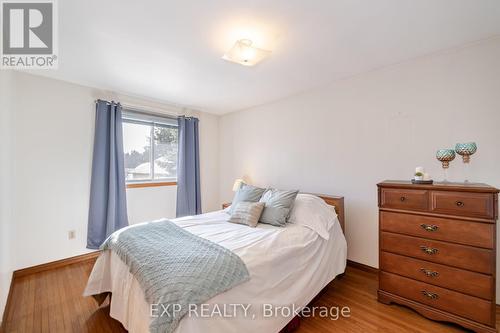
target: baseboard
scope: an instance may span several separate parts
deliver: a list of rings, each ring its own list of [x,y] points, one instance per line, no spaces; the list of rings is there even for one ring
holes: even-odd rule
[[[101,251],[94,251],[92,252],[80,255],[59,260],[38,265],[17,270],[13,271],[13,276],[11,280],[11,285],[14,278],[20,277],[58,268],[68,265],[76,263],[94,259],[98,257]],[[347,260],[347,265],[354,268],[373,273],[378,273],[378,269],[367,265],[350,260]]]
[[[371,273],[378,273],[379,269],[374,267],[370,266],[360,263],[351,260],[347,260],[347,266],[354,268]]]
[[[55,261],[38,265],[17,270],[13,272],[13,279],[16,278],[41,272],[62,267],[68,265],[81,262],[86,261],[97,258],[101,251],[94,251],[92,252],[76,256]]]

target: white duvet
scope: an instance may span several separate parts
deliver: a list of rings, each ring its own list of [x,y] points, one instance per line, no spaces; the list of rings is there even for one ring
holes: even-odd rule
[[[250,274],[250,280],[214,297],[207,302],[213,311],[216,305],[220,310],[225,305],[241,304],[248,308],[246,315],[241,309],[235,314],[230,311],[236,307],[226,307],[227,312],[211,318],[202,317],[201,308],[184,317],[177,328],[175,333],[200,332],[212,333],[229,332],[264,332],[275,333],[284,327],[293,316],[281,315],[267,317],[270,312],[263,312],[264,304],[279,306],[283,305],[300,307],[306,305],[331,281],[345,270],[347,250],[346,242],[337,219],[329,231],[329,240],[320,237],[315,231],[297,224],[289,224],[284,228],[261,224],[254,228],[227,222],[229,215],[222,211],[173,220],[176,224],[192,233],[217,243],[233,251],[245,262]],[[148,332],[150,320],[151,306],[146,301],[140,285],[119,257],[110,251],[104,251],[97,260],[83,295],[87,296],[110,291],[112,295],[110,315],[119,321],[131,332]]]

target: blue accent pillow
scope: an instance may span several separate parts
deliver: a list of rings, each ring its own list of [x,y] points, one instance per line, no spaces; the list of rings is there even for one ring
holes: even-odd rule
[[[260,218],[259,222],[269,224],[276,226],[282,227],[286,224],[296,197],[299,191],[286,191],[275,189],[268,189],[262,196],[259,201],[265,203],[265,207]]]
[[[229,214],[233,213],[234,209],[239,202],[259,202],[259,201],[266,189],[261,188],[246,184],[242,184],[240,188],[236,193],[231,203],[231,206],[229,210]]]

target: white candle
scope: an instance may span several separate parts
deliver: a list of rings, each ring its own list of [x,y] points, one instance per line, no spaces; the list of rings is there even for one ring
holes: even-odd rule
[[[416,167],[415,169],[415,173],[421,172],[419,173],[424,173],[425,169],[424,168],[419,166],[420,167]]]
[[[431,178],[429,174],[428,173],[424,173],[423,178],[423,180],[430,180]]]

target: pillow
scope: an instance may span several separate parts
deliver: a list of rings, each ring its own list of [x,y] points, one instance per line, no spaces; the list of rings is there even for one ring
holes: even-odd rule
[[[290,214],[289,223],[292,223],[304,226],[316,232],[321,237],[328,240],[330,235],[329,230],[335,223],[337,215],[335,212],[334,207],[325,203],[324,200],[314,195],[308,194],[299,194],[296,199],[292,210]]]
[[[268,189],[262,196],[259,201],[265,203],[265,207],[259,222],[273,225],[283,227],[286,223],[298,192],[299,191],[286,191],[274,189]]]
[[[233,213],[228,221],[232,223],[243,224],[247,225],[251,227],[256,227],[258,223],[260,217],[264,208],[264,203],[258,202],[250,202],[242,201],[235,205]]]
[[[229,214],[232,214],[236,205],[240,202],[244,201],[251,202],[258,202],[262,195],[265,191],[265,189],[246,184],[242,184],[240,188],[236,193],[232,201],[231,205],[229,209]]]

